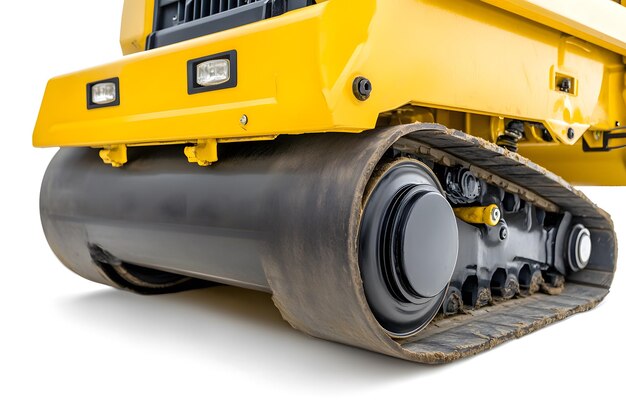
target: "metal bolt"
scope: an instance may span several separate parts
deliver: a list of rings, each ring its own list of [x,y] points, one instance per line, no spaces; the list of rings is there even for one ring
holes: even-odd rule
[[[560,86],[560,91],[568,93],[570,92],[572,85],[572,83],[570,79],[565,78],[565,79],[562,80]]]
[[[500,221],[501,213],[499,209],[500,208],[495,207],[491,212],[491,218],[494,224]]]
[[[501,240],[506,240],[508,236],[508,230],[506,227],[502,227],[500,230],[499,235]]]
[[[366,101],[370,96],[372,92],[372,86],[371,82],[367,78],[361,77],[357,77],[353,83],[353,93],[358,100],[362,101]]]
[[[244,115],[241,116],[240,121],[241,125],[245,126],[247,125],[249,121],[248,116],[244,114]]]
[[[574,129],[570,127],[567,132],[567,135],[570,140],[574,139],[575,135],[575,133]]]

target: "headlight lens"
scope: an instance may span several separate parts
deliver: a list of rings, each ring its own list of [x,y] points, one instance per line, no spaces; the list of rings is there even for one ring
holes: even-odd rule
[[[93,104],[98,105],[110,104],[116,101],[118,96],[116,83],[112,82],[103,82],[92,85],[91,90],[91,100]]]
[[[196,83],[201,86],[206,87],[213,86],[225,83],[230,80],[230,60],[226,59],[219,59],[215,60],[212,60],[199,63],[196,67]]]

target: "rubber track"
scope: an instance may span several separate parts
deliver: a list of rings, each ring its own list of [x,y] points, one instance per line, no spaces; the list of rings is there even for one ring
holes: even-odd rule
[[[309,220],[311,224],[279,231],[280,243],[272,248],[276,262],[266,265],[275,303],[284,317],[293,327],[312,335],[412,361],[426,363],[443,363],[475,354],[534,331],[574,314],[594,308],[607,294],[614,275],[617,253],[617,243],[610,216],[590,201],[586,196],[559,177],[516,153],[512,153],[489,142],[436,124],[414,124],[375,130],[359,135],[358,143],[338,134],[308,135],[308,140],[327,141],[327,149],[342,152],[343,146],[352,147],[351,159],[327,157],[329,161],[323,172],[310,174],[319,176],[319,190],[325,190],[315,201],[305,194],[291,201],[290,208],[297,211],[300,205],[303,211],[314,201],[321,215],[313,214]],[[356,242],[363,205],[362,197],[368,180],[381,157],[392,146],[408,152],[430,155],[434,159],[447,164],[461,163],[488,177],[494,183],[517,191],[524,197],[550,209],[571,212],[575,222],[580,222],[590,229],[593,241],[593,252],[589,267],[568,277],[565,290],[558,296],[538,294],[436,321],[413,338],[396,340],[389,337],[377,323],[368,308],[359,274]],[[341,189],[353,179],[357,194],[349,207],[336,207],[331,199],[346,191]],[[329,232],[323,231],[340,223],[344,215],[349,216],[348,227]],[[324,209],[333,207],[332,214]],[[328,216],[337,216],[331,222]],[[318,155],[308,155],[314,160]]]

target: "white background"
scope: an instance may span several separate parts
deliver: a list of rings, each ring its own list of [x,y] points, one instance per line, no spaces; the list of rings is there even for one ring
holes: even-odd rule
[[[16,1],[4,11],[0,31],[0,118],[1,122],[0,175],[0,258],[1,262],[0,317],[0,416],[33,416],[218,415],[234,413],[265,415],[268,410],[277,415],[384,415],[465,414],[488,415],[623,415],[626,369],[624,350],[624,307],[626,303],[626,267],[621,261],[612,293],[598,308],[481,355],[446,366],[422,366],[315,339],[293,330],[280,318],[268,295],[225,287],[177,295],[148,298],[120,292],[82,280],[60,265],[48,248],[38,221],[38,195],[41,178],[55,149],[31,149],[31,134],[47,78],[119,58],[118,31],[123,0]],[[619,235],[626,236],[625,189],[587,188],[588,195],[613,214]]]

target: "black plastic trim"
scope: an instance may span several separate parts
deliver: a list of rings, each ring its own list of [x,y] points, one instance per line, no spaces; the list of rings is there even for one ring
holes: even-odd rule
[[[169,45],[184,41],[242,26],[278,16],[286,12],[313,5],[313,0],[264,0],[244,5],[222,12],[164,28],[159,28],[159,13],[161,4],[159,0],[155,0],[153,24],[153,32],[147,37],[146,44],[147,50]]]
[[[615,129],[610,131],[602,132],[602,147],[590,147],[586,140],[583,138],[582,142],[583,152],[607,152],[613,150],[621,149],[626,147],[626,145],[620,145],[610,146],[610,141],[614,139],[622,139],[626,138],[626,131],[623,127],[619,127]]]
[[[229,51],[199,58],[188,61],[187,65],[188,81],[188,95],[231,88],[236,87],[238,82],[237,59],[237,51],[234,50]],[[230,62],[230,79],[224,83],[212,86],[201,86],[196,83],[196,78],[197,72],[196,70],[197,64],[208,61],[219,59],[228,59]]]
[[[146,49],[152,49],[219,32],[263,20],[267,18],[269,0],[262,2],[252,3],[241,7],[224,12],[153,32],[148,38]]]
[[[87,107],[90,111],[92,109],[103,108],[108,107],[119,106],[121,101],[120,100],[121,93],[120,88],[120,82],[118,77],[102,80],[97,81],[87,84]],[[102,83],[114,83],[116,87],[116,100],[110,103],[102,104],[95,104],[92,99],[92,86]]]

